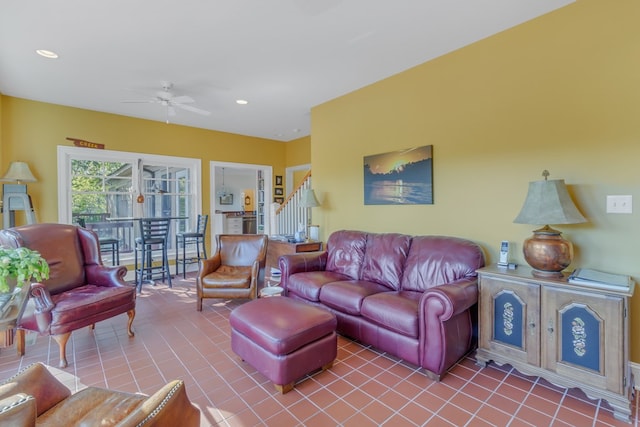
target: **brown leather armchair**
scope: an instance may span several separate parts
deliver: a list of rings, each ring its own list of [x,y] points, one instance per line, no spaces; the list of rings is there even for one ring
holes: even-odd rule
[[[26,247],[39,251],[50,266],[50,276],[48,280],[31,285],[29,303],[19,323],[16,338],[18,354],[25,355],[25,330],[34,331],[53,336],[59,346],[60,368],[67,367],[66,344],[72,331],[88,326],[94,327],[95,323],[126,312],[128,316],[127,332],[130,337],[134,336],[132,325],[135,315],[136,287],[123,281],[127,271],[125,266],[111,267],[104,266],[101,260],[98,237],[94,232],[75,225],[59,224],[32,224],[0,231],[0,244],[11,247]]]
[[[168,383],[151,396],[116,391],[95,387],[85,388],[74,394],[62,383],[42,364],[36,363],[0,384],[0,425],[15,426],[139,426],[175,426],[196,427],[200,425],[200,411],[189,401],[183,381],[175,380]]]
[[[247,298],[254,299],[257,294],[258,283],[263,275],[266,258],[268,236],[257,234],[221,234],[216,236],[216,251],[212,257],[200,261],[197,283],[197,310],[202,311],[202,298]]]

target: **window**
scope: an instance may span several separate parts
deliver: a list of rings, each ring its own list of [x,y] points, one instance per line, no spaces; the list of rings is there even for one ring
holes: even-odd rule
[[[197,215],[201,210],[200,159],[181,158],[165,156],[58,146],[59,221],[65,223],[75,223],[94,230],[101,237],[118,238],[121,255],[126,259],[128,254],[132,255],[134,234],[138,231],[135,218],[146,217],[170,217],[174,219],[169,242],[169,250],[173,249],[174,233],[193,229]]]

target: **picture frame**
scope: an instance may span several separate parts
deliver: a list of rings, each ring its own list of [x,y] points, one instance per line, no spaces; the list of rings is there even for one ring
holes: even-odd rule
[[[276,175],[275,178],[275,185],[279,186],[283,185],[283,177],[279,175]]]
[[[414,205],[418,204],[433,205],[433,145],[428,145],[374,155],[365,156],[363,160],[364,178],[364,205]]]
[[[219,203],[222,205],[232,205],[233,203],[233,194],[230,193],[219,197]]]
[[[284,202],[284,197],[274,197],[274,202],[276,203],[283,204]]]
[[[282,187],[276,187],[274,190],[274,194],[277,196],[282,196],[284,195],[284,191]]]

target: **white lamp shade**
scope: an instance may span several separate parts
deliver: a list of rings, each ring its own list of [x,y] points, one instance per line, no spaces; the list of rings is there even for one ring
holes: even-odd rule
[[[3,181],[7,181],[28,182],[35,182],[37,181],[26,162],[16,161],[11,163],[9,169],[5,174],[0,180]]]
[[[309,208],[321,206],[316,197],[313,189],[303,189],[301,193],[301,197],[300,199],[299,206],[303,208]]]

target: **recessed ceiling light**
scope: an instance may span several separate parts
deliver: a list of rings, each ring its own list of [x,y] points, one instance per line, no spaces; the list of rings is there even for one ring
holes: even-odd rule
[[[39,49],[35,51],[37,52],[36,53],[43,57],[51,59],[55,59],[58,58],[58,54],[57,54],[54,52],[47,50]]]
[[[236,103],[240,105],[244,105],[248,104],[248,101],[243,99],[240,99],[236,100]]]

